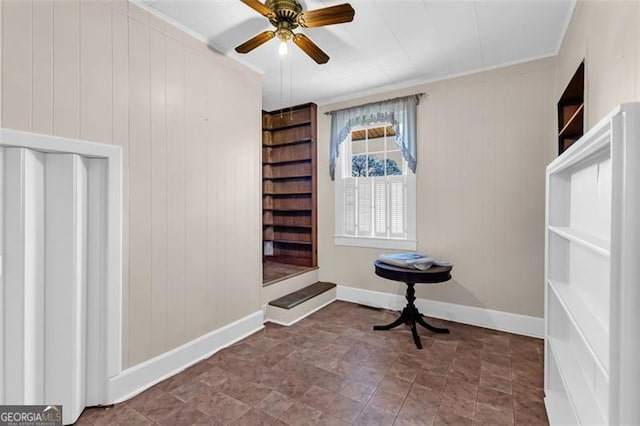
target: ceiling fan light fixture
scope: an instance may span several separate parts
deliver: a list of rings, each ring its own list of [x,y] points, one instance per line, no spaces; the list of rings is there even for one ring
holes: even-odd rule
[[[280,41],[278,51],[281,56],[286,56],[288,53],[288,41],[293,38],[293,34],[291,30],[285,27],[281,23],[281,27],[275,32],[277,36]]]
[[[280,56],[286,56],[288,53],[288,46],[286,41],[285,40],[281,40],[279,45],[278,52]]]

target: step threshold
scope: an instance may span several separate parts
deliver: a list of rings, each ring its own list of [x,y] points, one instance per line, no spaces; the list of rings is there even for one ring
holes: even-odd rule
[[[269,302],[269,305],[288,310],[293,308],[319,295],[336,287],[336,284],[328,282],[320,282],[320,281],[306,287]]]

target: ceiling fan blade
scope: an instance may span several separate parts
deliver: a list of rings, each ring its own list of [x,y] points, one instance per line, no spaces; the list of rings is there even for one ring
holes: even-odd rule
[[[349,3],[304,12],[299,15],[297,19],[299,25],[306,28],[311,28],[341,23],[350,22],[353,20],[355,12],[353,8]]]
[[[275,31],[265,31],[250,39],[244,43],[240,45],[235,48],[236,52],[241,53],[247,53],[258,47],[263,44],[275,37]]]
[[[293,42],[315,61],[319,64],[323,64],[329,61],[329,56],[323,51],[312,41],[304,34],[295,34],[293,38]]]
[[[268,7],[262,3],[257,0],[239,0],[241,1],[245,4],[253,9],[262,15],[268,18],[272,18],[275,17],[275,13]]]

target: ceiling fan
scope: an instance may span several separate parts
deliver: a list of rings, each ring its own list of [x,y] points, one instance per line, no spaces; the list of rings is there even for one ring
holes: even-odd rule
[[[280,54],[286,54],[288,41],[291,40],[317,63],[322,64],[328,62],[329,56],[304,34],[292,32],[296,27],[311,28],[349,22],[353,20],[355,12],[351,5],[347,3],[303,12],[302,7],[297,0],[267,0],[264,4],[257,0],[240,0],[267,18],[276,29],[275,31],[267,30],[257,35],[235,48],[236,52],[244,54],[249,52],[277,36],[281,42],[279,50]]]

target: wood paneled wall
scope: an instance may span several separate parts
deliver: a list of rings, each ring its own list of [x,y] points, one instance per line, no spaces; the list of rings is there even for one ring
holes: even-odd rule
[[[115,144],[123,148],[124,191],[123,367],[132,366],[178,346],[260,309],[261,268],[260,189],[261,95],[260,76],[141,9],[125,1],[68,0],[62,1],[32,0],[0,2],[2,28],[1,127]]]

